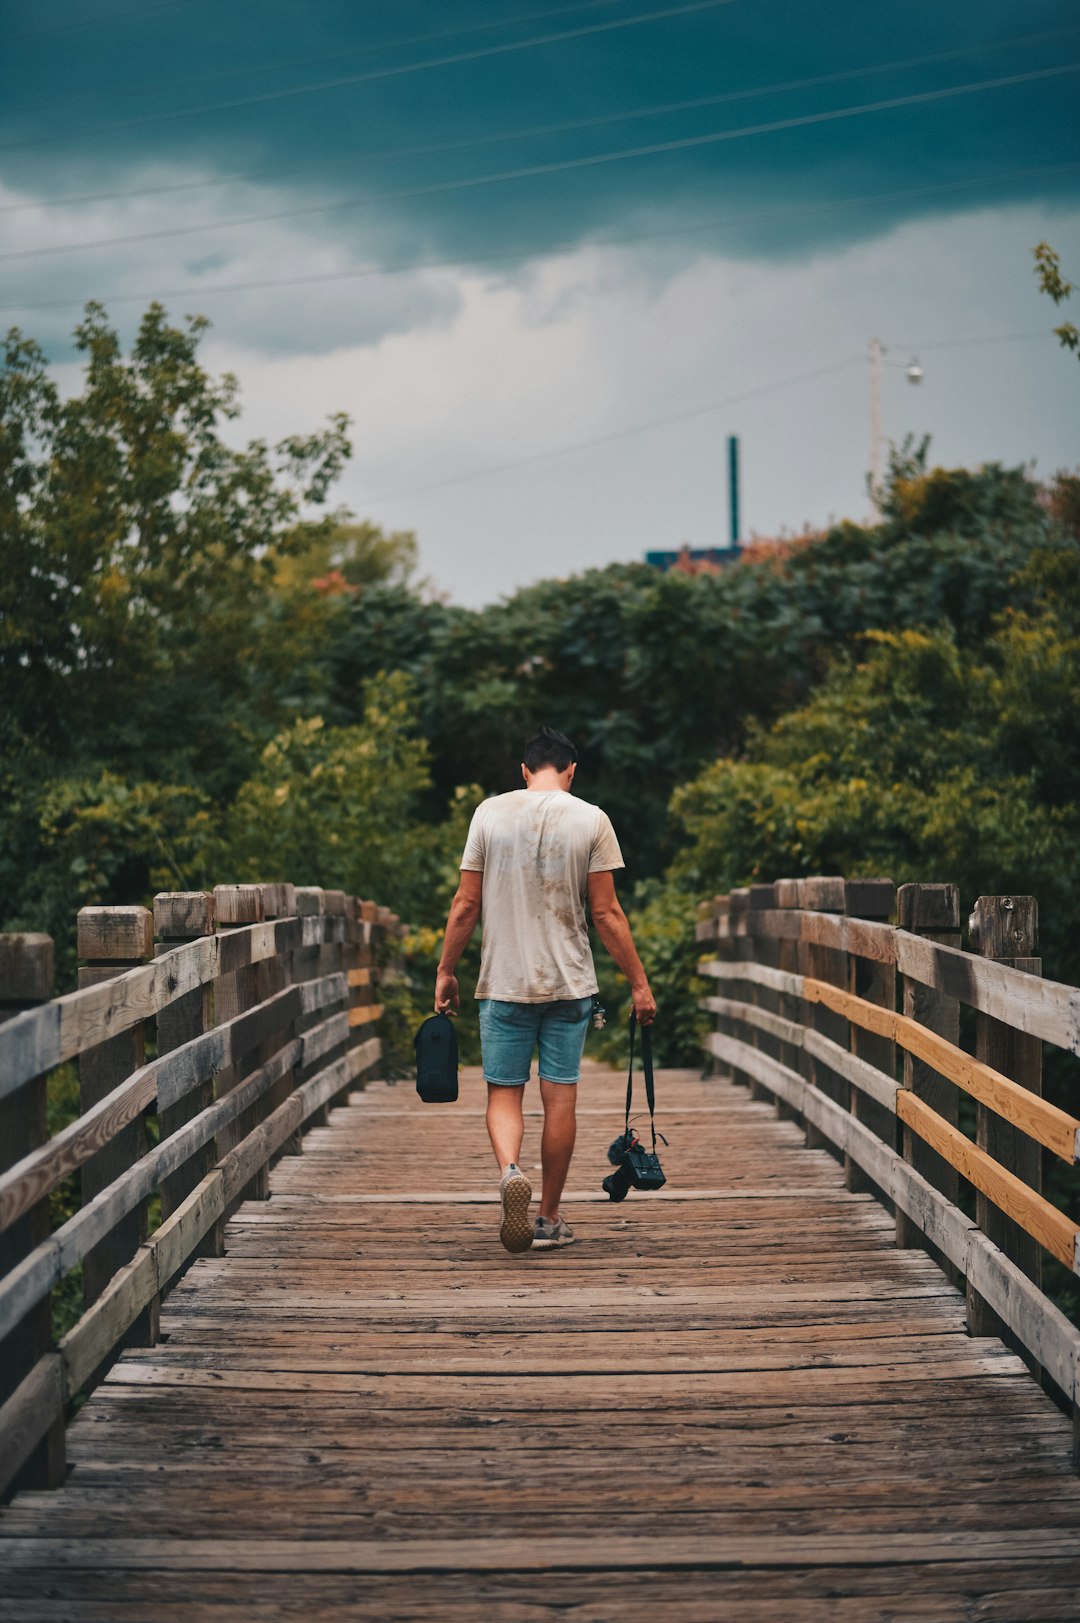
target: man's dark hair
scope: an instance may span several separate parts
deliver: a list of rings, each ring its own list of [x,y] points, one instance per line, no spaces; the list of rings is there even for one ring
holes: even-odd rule
[[[530,773],[535,773],[548,765],[563,773],[577,759],[577,751],[571,740],[557,730],[544,726],[525,744],[522,756],[523,763]]]

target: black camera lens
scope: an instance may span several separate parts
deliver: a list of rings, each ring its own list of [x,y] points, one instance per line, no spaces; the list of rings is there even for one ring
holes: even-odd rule
[[[624,1200],[631,1187],[631,1181],[630,1174],[624,1166],[619,1166],[613,1173],[603,1179],[602,1187],[612,1201],[618,1202]]]

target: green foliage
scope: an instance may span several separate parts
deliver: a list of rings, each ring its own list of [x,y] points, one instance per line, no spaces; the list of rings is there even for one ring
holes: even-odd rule
[[[1068,300],[1074,290],[1073,284],[1065,279],[1061,272],[1059,256],[1047,242],[1043,241],[1032,250],[1035,263],[1034,269],[1042,292],[1049,296],[1057,306]],[[1066,322],[1056,327],[1055,332],[1062,347],[1075,353],[1080,359],[1080,330],[1072,323]]]
[[[1055,953],[1055,976],[1080,975],[1072,927],[1080,900],[1080,770],[1074,741],[1080,734],[1080,633],[1075,605],[1080,584],[1080,548],[1039,552],[1018,582],[1018,600],[1040,599],[1035,607],[1005,610],[981,649],[961,648],[952,629],[868,633],[860,654],[839,660],[808,704],[751,733],[744,756],[720,758],[674,795],[671,808],[687,840],[670,870],[669,880],[701,896],[760,878],[839,871],[851,876],[887,873],[898,882],[944,876],[960,883],[964,896],[1026,890],[1042,897],[1046,940]]]
[[[348,727],[327,727],[319,716],[298,720],[266,744],[256,772],[242,785],[223,815],[217,861],[220,870],[252,882],[290,878],[297,883],[320,884],[379,899],[393,896],[399,913],[419,903],[429,882],[433,843],[414,829],[416,801],[428,784],[427,743],[414,732],[409,678],[399,673],[374,679],[365,689],[361,721]]]
[[[344,416],[316,435],[288,437],[272,450],[259,440],[238,451],[225,442],[223,429],[238,413],[236,379],[213,380],[199,365],[196,352],[205,322],[172,328],[160,306],[152,305],[126,358],[99,305],[89,305],[75,338],[86,363],[83,391],[62,400],[37,346],[14,331],[7,338],[0,380],[0,743],[5,751],[83,761],[90,752],[113,768],[148,776],[140,757],[155,727],[170,744],[173,771],[202,783],[220,779],[249,715],[263,710],[289,653],[280,636],[259,638],[272,614],[270,546],[282,545],[308,505],[322,503],[349,453]]]
[[[703,1039],[710,1022],[697,1009],[698,1000],[711,989],[696,973],[699,954],[694,934],[696,897],[678,883],[652,879],[637,887],[630,912],[634,939],[647,972],[659,1011],[652,1037],[656,1065],[700,1069],[703,1057]],[[590,1051],[615,1065],[625,1066],[628,1056],[629,987],[627,981],[601,948],[593,947],[601,996],[609,1021],[600,1042],[590,1039]]]
[[[371,586],[388,582],[398,585],[407,583],[416,568],[418,551],[415,533],[405,531],[386,534],[371,522],[356,522],[350,513],[342,509],[321,525],[297,527],[274,554],[275,579],[278,590],[315,591],[329,596],[352,595]]]
[[[1023,472],[991,466],[973,473],[926,469],[908,450],[894,465],[884,525],[872,530],[845,524],[812,541],[765,549],[718,576],[663,575],[643,565],[615,565],[565,580],[543,582],[479,613],[427,601],[400,587],[377,587],[346,603],[319,658],[329,702],[323,713],[342,723],[355,718],[357,691],[380,666],[408,669],[417,684],[419,724],[432,746],[433,807],[463,778],[476,778],[492,791],[514,787],[521,741],[544,720],[567,730],[582,750],[581,792],[603,804],[616,822],[634,879],[656,874],[674,852],[666,808],[672,791],[710,758],[742,750],[753,722],[766,723],[807,698],[838,651],[854,648],[865,631],[949,623],[961,648],[981,642],[1007,602],[1025,602],[1015,580],[1036,547],[1057,540],[1061,523]]]
[[[1049,976],[1080,984],[1080,753],[1080,544],[1038,549],[1016,583],[1015,606],[1004,609],[981,646],[963,646],[952,627],[867,633],[857,651],[840,657],[809,701],[766,726],[752,726],[743,754],[719,758],[673,795],[671,811],[684,842],[660,887],[648,887],[631,922],[653,952],[658,919],[684,920],[683,965],[692,960],[692,902],[752,881],[825,872],[867,877],[885,874],[898,882],[943,878],[958,883],[964,908],[980,894],[1032,893],[1039,899],[1044,963]],[[681,1031],[694,1025],[696,995],[684,967],[668,977],[659,998],[662,1024]],[[1075,1063],[1053,1055],[1047,1071],[1047,1092],[1070,1109],[1075,1099]],[[1055,1168],[1053,1188],[1060,1203],[1080,1208],[1074,1183]]]
[[[131,781],[105,768],[70,776],[20,778],[14,769],[0,774],[0,891],[4,897],[3,929],[48,930],[57,944],[57,981],[62,988],[72,983],[74,920],[78,907],[112,901],[147,900],[158,889],[191,889],[210,882],[205,856],[214,821],[210,801],[202,791],[180,783]]]

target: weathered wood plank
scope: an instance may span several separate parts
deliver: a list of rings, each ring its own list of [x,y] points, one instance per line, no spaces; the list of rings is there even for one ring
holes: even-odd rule
[[[979,1292],[1031,1352],[1037,1339],[1042,1349],[1036,1356],[1069,1398],[1080,1391],[1080,1331],[982,1235],[978,1228],[896,1153],[881,1143],[860,1122],[821,1097],[814,1097],[802,1078],[761,1054],[755,1059],[767,1087],[814,1117],[817,1125],[841,1148],[851,1154],[875,1182],[966,1277],[980,1277]],[[715,1052],[731,1044],[743,1051],[741,1061],[748,1070],[747,1056],[755,1053],[745,1045],[714,1034],[708,1039]]]
[[[290,918],[200,939],[171,950],[150,963],[95,986],[88,986],[0,1024],[0,1097],[6,1096],[31,1078],[150,1018],[172,1001],[234,969],[292,950],[301,940],[301,920]]]
[[[1034,1138],[1072,1165],[1080,1142],[1080,1119],[1035,1094],[987,1064],[968,1055],[954,1043],[927,1028],[912,1017],[881,1008],[836,987],[807,977],[804,981],[802,995],[808,1002],[825,1004],[868,1031],[892,1041],[948,1079],[1016,1127]]]
[[[87,1203],[4,1279],[0,1287],[0,1337],[4,1336],[29,1308],[81,1260],[127,1210],[149,1194],[158,1183],[187,1163],[192,1152],[211,1141],[221,1126],[235,1119],[295,1064],[300,1054],[298,1041],[283,1049],[235,1090],[201,1112],[173,1136],[157,1146],[104,1191]]]
[[[901,1090],[897,1098],[897,1115],[961,1174],[1015,1222],[1068,1267],[1073,1268],[1080,1227],[1016,1176],[1002,1167],[914,1094]]]
[[[805,1049],[890,1112],[895,1110],[896,1082],[831,1039],[796,1022],[742,1001],[715,996],[699,999],[699,1007],[768,1032],[792,1046]]]
[[[727,981],[734,980],[767,987],[797,997],[802,997],[803,975],[787,971],[775,969],[749,961],[726,962],[715,959],[699,962],[697,973]]]
[[[0,1492],[4,1491],[17,1475],[47,1432],[63,1412],[61,1358],[57,1353],[51,1352],[44,1355],[32,1368],[0,1408]]]
[[[892,1249],[890,1219],[866,1196],[846,1193],[834,1159],[804,1150],[798,1130],[723,1082],[661,1072],[657,1085],[671,1193],[614,1208],[597,1196],[625,1081],[587,1066],[582,1076],[576,1244],[567,1251],[510,1258],[498,1245],[498,1195],[482,1123],[483,1083],[465,1068],[461,1111],[426,1111],[408,1088],[375,1083],[308,1136],[304,1155],[277,1164],[270,1203],[245,1205],[230,1226],[227,1255],[198,1261],[167,1300],[167,1343],[123,1358],[72,1427],[72,1486],[57,1497],[20,1500],[0,1527],[0,1594],[15,1608],[47,1593],[58,1614],[101,1605],[110,1623],[168,1614],[179,1576],[189,1612],[275,1616],[262,1550],[277,1547],[292,1610],[471,1623],[480,1611],[524,1623],[557,1605],[599,1617],[615,1591],[633,1623],[667,1609],[690,1621],[877,1623],[948,1591],[951,1611],[921,1605],[920,1623],[1041,1615],[1031,1597],[1079,1566],[1080,1487],[1068,1473],[1068,1425],[1001,1344],[964,1336],[962,1299],[925,1255]],[[969,1219],[945,1210],[901,1161],[894,1180],[922,1197],[965,1259],[984,1256]],[[629,1416],[652,1488],[611,1469],[611,1438]],[[888,1155],[866,1127],[819,1095],[811,1103],[825,1131],[840,1117],[850,1145]],[[511,1493],[538,1565],[514,1578],[503,1562],[521,1542],[503,1520]],[[1000,1268],[987,1247],[990,1288],[1038,1311],[1031,1284]],[[781,1066],[764,1079],[775,1093],[816,1092]],[[535,1093],[531,1094],[523,1165],[539,1160]],[[577,1546],[575,1572],[549,1565],[560,1539]],[[627,1584],[612,1538],[640,1551]],[[368,1549],[389,1551],[393,1570],[367,1574]],[[746,1044],[737,1063],[766,1065],[771,1055]],[[286,1116],[263,1122],[262,1150]],[[1049,1325],[1047,1368],[1062,1349]],[[1011,1610],[990,1608],[991,1593],[1008,1593]],[[167,1571],[149,1558],[165,1542]]]
[[[243,1012],[141,1067],[89,1111],[38,1150],[25,1157],[0,1178],[0,1232],[64,1178],[102,1148],[127,1123],[134,1120],[156,1100],[163,1106],[175,1105],[190,1089],[245,1055],[270,1032],[284,1028],[300,1009],[302,987],[289,987],[252,1009]],[[313,1059],[325,1051],[328,1032],[336,1043],[342,1039],[334,1022],[324,1022],[307,1034],[315,1044]]]
[[[1080,988],[1031,976],[1007,966],[897,930],[896,935],[897,967],[902,974],[935,988],[1019,1030],[1080,1055]]]
[[[52,1188],[106,1145],[127,1124],[137,1119],[154,1101],[156,1094],[154,1079],[144,1069],[117,1086],[96,1105],[38,1150],[31,1152],[0,1178],[0,1230],[4,1229],[47,1195]]]
[[[656,1567],[657,1553],[648,1540],[614,1535],[599,1541],[594,1537],[409,1539],[396,1544],[389,1540],[167,1539],[144,1537],[70,1541],[46,1538],[4,1540],[4,1556],[12,1568],[43,1564],[58,1572],[74,1566],[105,1570],[296,1572],[422,1572],[607,1570],[614,1574]],[[688,1568],[703,1571],[735,1565],[774,1568],[843,1564],[875,1566],[933,1560],[1000,1561],[1005,1555],[1076,1559],[1075,1532],[1067,1529],[996,1529],[991,1533],[932,1531],[787,1537],[778,1532],[730,1538],[668,1533],[664,1538],[662,1565],[667,1569]]]

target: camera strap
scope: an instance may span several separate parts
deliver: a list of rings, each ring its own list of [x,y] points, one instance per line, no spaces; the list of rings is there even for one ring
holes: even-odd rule
[[[641,1033],[642,1067],[645,1085],[646,1099],[649,1111],[652,1136],[652,1148],[655,1153],[657,1137],[654,1118],[655,1100],[653,1067],[651,1043],[651,1034],[648,1026],[642,1025]],[[627,1085],[626,1102],[626,1130],[629,1131],[629,1121],[632,1103],[635,1034],[637,1026],[636,1010],[630,1013],[630,1060]]]

